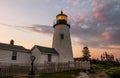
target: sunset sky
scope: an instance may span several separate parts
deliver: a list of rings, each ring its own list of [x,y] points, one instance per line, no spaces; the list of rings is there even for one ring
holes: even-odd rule
[[[93,58],[99,58],[102,53],[106,51],[106,52],[111,53],[115,55],[115,57],[119,58],[120,56],[120,0],[0,0],[0,42],[3,43],[8,43],[12,38],[15,42],[15,45],[21,45],[25,47],[26,48],[30,49],[35,45],[39,45],[48,47],[52,47],[53,31],[53,22],[55,21],[56,15],[60,13],[61,9],[67,16],[68,14],[68,20],[70,21],[71,27],[70,31],[71,31],[72,46],[73,48],[74,57],[81,57],[82,55],[82,50],[84,46],[88,46],[89,49]]]

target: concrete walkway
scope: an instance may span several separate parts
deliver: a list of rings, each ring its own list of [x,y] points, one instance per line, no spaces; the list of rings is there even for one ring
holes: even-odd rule
[[[82,72],[80,72],[79,76],[75,77],[78,78],[90,78],[86,73]]]

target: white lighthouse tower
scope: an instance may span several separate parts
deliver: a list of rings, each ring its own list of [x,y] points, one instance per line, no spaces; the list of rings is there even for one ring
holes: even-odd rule
[[[73,55],[71,42],[70,33],[70,26],[67,22],[67,15],[63,14],[63,11],[61,11],[61,13],[56,16],[56,22],[53,27],[54,27],[54,31],[53,42],[52,47],[56,49],[56,50],[59,54],[59,62],[64,62],[73,61]]]

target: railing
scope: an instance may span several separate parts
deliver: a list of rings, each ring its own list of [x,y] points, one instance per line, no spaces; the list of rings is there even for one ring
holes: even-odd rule
[[[55,18],[53,21],[53,25],[57,24],[57,22]],[[67,23],[67,24],[71,24],[70,20],[68,18]]]
[[[35,73],[36,74],[47,73],[51,73],[58,72],[67,71],[81,69],[86,70],[90,69],[90,62],[89,61],[85,61],[83,62],[75,62],[61,63],[49,63],[41,64],[37,65],[39,64],[34,65]],[[10,64],[6,63],[6,65],[4,62],[4,65],[0,63],[0,76],[11,76],[19,74],[28,74],[30,69],[30,64],[19,64],[21,63],[17,64],[19,63],[15,64]]]

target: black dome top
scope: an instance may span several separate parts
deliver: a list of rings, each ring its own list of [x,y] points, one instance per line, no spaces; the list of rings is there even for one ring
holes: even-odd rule
[[[61,13],[56,16],[57,17],[63,15],[61,16],[66,16],[67,18],[67,15],[65,13],[64,15],[62,10]]]

